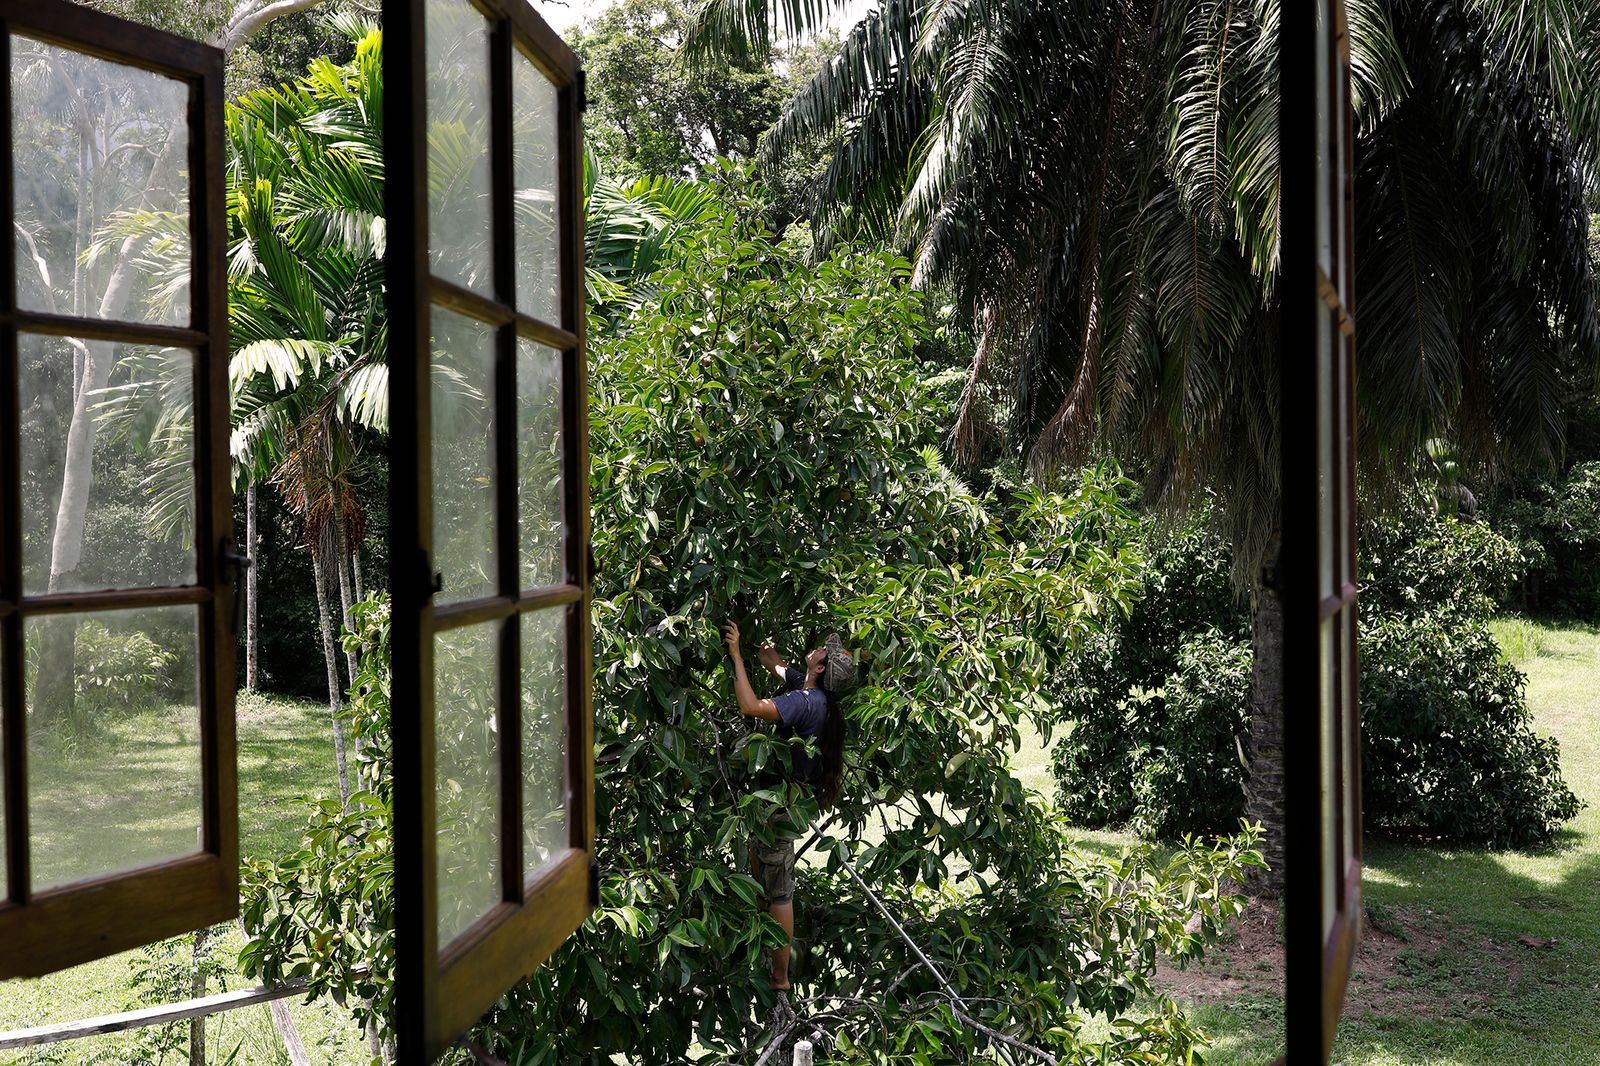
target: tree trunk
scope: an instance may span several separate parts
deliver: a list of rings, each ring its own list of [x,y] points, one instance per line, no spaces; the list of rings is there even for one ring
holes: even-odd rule
[[[347,630],[353,627],[353,610],[352,579],[347,564],[353,548],[348,539],[348,529],[342,506],[336,493],[333,502],[334,544],[333,561],[336,566],[342,606],[343,628]],[[345,651],[348,680],[353,686],[357,670],[357,659],[355,651]]]
[[[337,568],[340,589],[344,630],[353,629],[353,581],[348,563],[355,548],[348,539],[348,526],[344,519],[343,508],[335,492],[333,507],[334,531],[334,563]],[[358,657],[355,651],[347,649],[345,655],[349,684],[354,686],[358,668]],[[355,752],[359,760],[363,748],[362,740],[358,735],[355,739]]]
[[[330,712],[333,728],[338,779],[342,802],[349,804],[350,788],[343,721],[339,716],[342,701],[325,570],[321,557],[321,544],[311,546],[311,555],[328,683]]]
[[[1253,894],[1271,896],[1280,893],[1283,883],[1284,838],[1283,685],[1282,659],[1283,625],[1282,603],[1277,591],[1257,577],[1251,590],[1251,618],[1253,665],[1250,698],[1249,768],[1246,789],[1246,817],[1264,826],[1260,848],[1269,868],[1254,875],[1247,886]]]
[[[252,482],[247,489],[246,512],[246,552],[254,561],[246,571],[246,636],[247,640],[246,661],[246,687],[252,691],[258,688],[259,648],[258,575],[261,564],[258,547],[257,510],[257,485]]]
[[[49,591],[56,592],[75,571],[81,560],[87,505],[93,479],[93,455],[98,434],[98,418],[92,409],[101,399],[97,394],[107,384],[115,358],[115,344],[104,341],[89,341],[75,346],[75,368],[81,351],[81,373],[74,371],[73,409],[63,456],[61,491],[52,537]],[[42,720],[70,717],[74,708],[75,623],[67,617],[41,634],[34,703]],[[123,319],[136,272],[135,265],[150,239],[131,235],[122,242],[96,311],[99,319]],[[159,173],[175,146],[178,132],[171,130],[151,173]]]
[[[361,561],[360,543],[353,543],[350,549],[350,554],[355,596],[358,601],[366,598],[366,594]]]
[[[205,995],[206,988],[205,963],[209,955],[207,948],[210,935],[209,929],[202,928],[193,935],[191,997],[197,999]],[[205,1066],[205,1017],[192,1018],[189,1023],[190,1029],[189,1066]]]

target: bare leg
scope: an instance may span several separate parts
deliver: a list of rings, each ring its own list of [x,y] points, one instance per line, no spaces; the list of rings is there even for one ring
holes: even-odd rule
[[[786,991],[790,989],[788,967],[791,951],[790,947],[794,934],[794,912],[793,901],[770,905],[768,909],[772,917],[783,928],[789,940],[781,947],[775,950],[772,955],[771,984],[775,991]]]

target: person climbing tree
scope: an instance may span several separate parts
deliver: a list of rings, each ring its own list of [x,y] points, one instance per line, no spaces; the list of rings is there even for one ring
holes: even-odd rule
[[[734,685],[740,711],[743,715],[778,722],[777,737],[816,739],[816,757],[796,746],[790,762],[790,779],[812,788],[821,806],[830,807],[836,799],[843,765],[844,721],[838,697],[855,683],[855,662],[852,653],[842,647],[838,634],[829,634],[823,645],[805,653],[803,671],[784,662],[769,642],[756,653],[759,663],[785,683],[787,690],[772,699],[758,698],[750,681],[740,650],[740,632],[736,623],[726,623],[722,631],[733,666]],[[754,834],[748,839],[753,875],[762,887],[761,906],[779,923],[792,943],[794,932],[794,903],[795,831],[785,809],[779,806],[773,825],[775,843],[767,845]],[[770,974],[773,990],[785,993],[790,987],[788,972],[790,947],[787,943],[772,954]]]

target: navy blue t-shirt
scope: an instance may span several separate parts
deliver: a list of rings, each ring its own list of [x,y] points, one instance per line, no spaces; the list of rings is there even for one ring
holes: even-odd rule
[[[785,672],[786,691],[772,699],[779,713],[778,736],[784,740],[794,737],[815,738],[822,730],[827,718],[827,696],[820,687],[804,688],[804,674],[796,668],[788,667]],[[796,780],[809,782],[812,777],[814,759],[796,745],[792,753],[793,775]]]

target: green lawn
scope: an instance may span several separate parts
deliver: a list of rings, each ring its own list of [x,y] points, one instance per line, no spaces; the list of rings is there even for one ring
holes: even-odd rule
[[[1359,956],[1332,1061],[1348,1066],[1582,1066],[1600,1063],[1600,630],[1506,619],[1495,622],[1496,637],[1528,677],[1528,697],[1538,731],[1559,738],[1565,779],[1589,805],[1549,849],[1536,852],[1502,852],[1415,846],[1368,837],[1365,852],[1369,931]],[[1265,922],[1246,950],[1226,951],[1203,970],[1204,978],[1169,976],[1170,987],[1191,1016],[1217,1039],[1207,1061],[1215,1066],[1260,1066],[1281,1053],[1282,1002],[1276,969],[1263,965]],[[1019,759],[1018,772],[1048,793],[1048,768],[1039,752]],[[1132,841],[1121,833],[1085,833],[1085,846],[1113,850]],[[1521,942],[1522,935],[1554,945],[1533,947]]]
[[[327,706],[244,693],[239,698],[239,798],[242,854],[247,858],[269,858],[296,846],[304,817],[297,798],[304,794],[338,794]],[[118,834],[127,826],[154,819],[179,851],[194,823],[186,798],[193,749],[187,715],[170,713],[143,714],[112,726],[106,736],[93,741],[118,754],[114,761],[138,774],[135,782],[100,781],[90,775],[90,749],[71,760],[54,760],[44,769],[63,803],[88,787],[113,795],[133,793],[142,801],[138,816],[116,818],[117,827],[86,830],[80,822],[73,830],[73,848],[62,847],[59,853],[116,851]],[[35,980],[0,984],[0,1030],[75,1020],[145,1005],[130,978],[141,953],[135,950]],[[274,1064],[286,1060],[266,1006],[214,1016],[207,1021],[208,1060],[222,1063],[237,1045],[239,1064]],[[291,1002],[291,1012],[314,1059],[329,1066],[366,1063],[366,1046],[344,1012],[331,1004]],[[138,1035],[121,1034],[14,1052],[0,1052],[0,1063],[116,1066],[137,1061]],[[216,957],[231,960],[244,940],[236,927],[223,927]],[[66,840],[66,823],[45,822],[35,827],[44,840]],[[229,989],[251,985],[235,972],[226,977]]]

